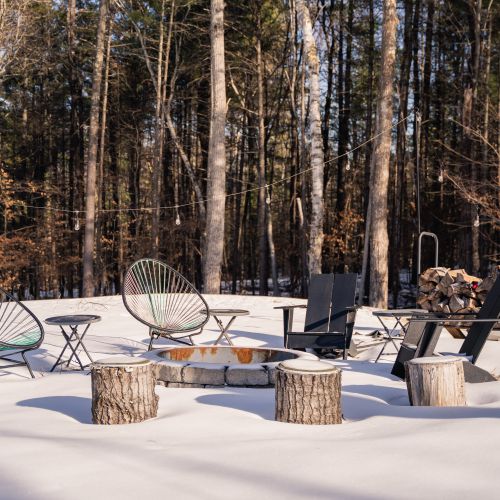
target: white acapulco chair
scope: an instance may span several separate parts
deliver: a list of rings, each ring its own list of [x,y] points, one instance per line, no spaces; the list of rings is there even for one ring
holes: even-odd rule
[[[125,307],[133,317],[149,327],[150,340],[148,350],[152,349],[154,340],[163,337],[183,344],[194,345],[192,337],[201,333],[209,318],[209,309],[205,300],[192,284],[177,271],[163,262],[153,259],[140,259],[132,264],[126,272],[123,285],[122,296]]]

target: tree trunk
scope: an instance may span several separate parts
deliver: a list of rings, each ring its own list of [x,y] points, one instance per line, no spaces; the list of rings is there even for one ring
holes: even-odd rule
[[[310,119],[312,184],[311,195],[311,213],[308,254],[308,275],[322,273],[322,248],[324,237],[323,228],[324,206],[323,190],[324,172],[324,157],[322,145],[320,102],[319,67],[316,44],[313,34],[309,10],[305,4],[304,0],[297,0],[297,7],[301,22],[304,41],[304,49],[309,71],[309,113]]]
[[[459,357],[449,356],[445,356],[437,357],[416,358],[405,363],[406,378],[409,397],[412,406],[466,406],[465,391],[465,386],[463,360]]]
[[[159,397],[155,394],[156,376],[156,370],[151,361],[142,358],[124,357],[122,358],[111,358],[93,363],[91,371],[92,395],[92,416],[94,424],[121,424],[141,422],[157,416],[158,402]]]
[[[276,370],[275,397],[275,420],[282,422],[315,425],[342,424],[341,401],[341,370],[328,363],[312,360],[290,360],[279,364]]]
[[[83,297],[91,297],[94,293],[94,272],[93,268],[95,236],[95,212],[96,190],[96,169],[99,133],[99,115],[103,61],[104,57],[105,34],[107,19],[109,8],[109,0],[100,0],[98,25],[97,30],[96,56],[94,61],[90,116],[89,139],[89,145],[87,166],[85,218],[85,226],[83,256]]]
[[[221,265],[223,256],[225,212],[225,142],[226,100],[224,51],[224,0],[211,0],[211,25],[210,29],[211,41],[211,116],[208,161],[207,184],[207,213],[206,232],[204,244],[203,275],[205,293],[219,293],[221,278]]]
[[[157,259],[159,254],[160,200],[161,185],[162,175],[163,138],[164,115],[163,111],[164,103],[162,100],[163,95],[163,91],[164,41],[164,26],[165,0],[162,0],[159,27],[158,55],[157,59],[156,78],[155,91],[156,89],[155,111],[154,150],[151,194],[153,207],[152,214],[151,239],[151,253],[152,257]],[[168,53],[164,56],[168,58]]]
[[[397,308],[397,303],[400,286],[400,271],[403,255],[401,243],[402,239],[402,220],[406,197],[406,182],[405,169],[407,156],[406,151],[406,144],[407,122],[405,119],[408,113],[408,95],[411,60],[411,53],[412,39],[411,35],[412,23],[412,9],[413,1],[408,1],[405,6],[404,36],[403,34],[404,45],[400,69],[399,82],[399,102],[396,149],[396,170],[395,189],[393,190],[394,202],[394,211],[392,231],[391,251],[392,263],[392,286],[393,306]]]
[[[108,22],[107,30],[106,51],[106,61],[104,73],[103,95],[102,100],[101,121],[100,142],[99,146],[98,191],[97,196],[98,216],[96,232],[97,236],[96,259],[98,266],[98,273],[100,285],[99,290],[99,295],[105,295],[106,269],[104,251],[102,243],[105,226],[102,210],[105,206],[105,196],[106,190],[104,165],[106,138],[108,103],[109,77],[110,56],[111,48],[111,40],[110,23]]]
[[[259,237],[259,295],[268,295],[268,246],[266,220],[266,196],[267,192],[266,185],[266,162],[265,139],[264,95],[264,66],[262,58],[261,35],[261,4],[259,1],[256,18],[257,24],[256,54],[257,76],[258,112],[258,184],[259,188],[258,195],[258,218],[257,222]]]
[[[337,189],[337,199],[336,208],[338,215],[346,209],[345,179],[346,175],[345,171],[349,161],[347,154],[349,143],[349,132],[351,97],[351,66],[352,48],[353,6],[353,1],[349,0],[348,7],[348,19],[346,29],[346,38],[347,40],[345,56],[342,52],[343,47],[342,38],[339,44],[339,66],[342,59],[345,66],[344,72],[339,69],[339,115],[338,150]],[[341,9],[343,10],[343,2],[341,2]],[[342,13],[342,23],[343,25],[343,12]],[[343,259],[341,254],[340,260]],[[342,26],[342,34],[344,30]]]
[[[390,161],[392,111],[393,81],[395,57],[396,53],[396,31],[397,25],[396,0],[384,0],[384,8],[382,40],[382,55],[377,112],[376,135],[372,160],[370,203],[371,216],[370,239],[370,306],[382,308],[387,308],[388,290],[388,247],[387,214]]]

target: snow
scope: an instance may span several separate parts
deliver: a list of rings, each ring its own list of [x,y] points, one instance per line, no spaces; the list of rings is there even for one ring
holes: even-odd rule
[[[342,369],[344,424],[335,426],[306,426],[274,422],[274,390],[268,389],[227,388],[197,389],[156,387],[160,400],[158,418],[138,424],[118,426],[92,426],[90,378],[86,373],[75,371],[48,372],[64,344],[57,327],[47,326],[45,340],[39,351],[30,356],[38,377],[32,381],[25,367],[0,370],[0,499],[56,499],[144,498],[165,497],[185,499],[324,498],[370,499],[433,498],[499,498],[498,451],[500,447],[500,383],[467,384],[467,408],[410,408],[404,383],[389,374],[395,356],[384,355],[378,364],[372,362],[381,348],[380,343],[361,352],[359,360],[329,361]],[[101,314],[102,321],[91,326],[85,343],[96,359],[145,353],[148,329],[129,316],[118,296],[100,298],[36,301],[27,303],[40,318],[71,313]],[[249,309],[250,315],[236,318],[230,331],[235,345],[282,347],[282,313],[273,306],[304,302],[300,299],[225,295],[206,297],[210,307]],[[377,328],[378,322],[365,307],[358,313],[356,341],[361,345],[375,342],[368,334]],[[500,374],[500,342],[488,341],[477,364]],[[196,342],[210,346],[220,332],[212,319]],[[438,350],[456,352],[461,342],[443,333]],[[298,310],[295,319],[297,325],[303,324],[305,310]]]

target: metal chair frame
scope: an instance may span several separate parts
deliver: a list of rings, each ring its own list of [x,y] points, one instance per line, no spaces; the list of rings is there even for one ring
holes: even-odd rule
[[[161,337],[169,339],[182,344],[194,345],[192,337],[201,333],[209,318],[208,305],[202,296],[191,283],[176,270],[159,260],[146,258],[134,262],[127,270],[124,277],[122,296],[125,307],[134,318],[149,327],[150,340],[148,350],[152,349],[154,341]],[[143,295],[143,299],[136,298]]]
[[[25,353],[38,348],[42,344],[44,337],[44,330],[42,324],[30,309],[4,289],[0,288],[0,353],[7,351],[9,352],[0,355],[0,360],[5,360],[11,363],[6,365],[0,365],[0,369],[19,366],[26,366],[32,378],[35,378],[34,374]],[[29,338],[36,333],[34,342],[27,344],[20,344],[18,340]],[[22,361],[11,358],[17,355],[21,355]]]

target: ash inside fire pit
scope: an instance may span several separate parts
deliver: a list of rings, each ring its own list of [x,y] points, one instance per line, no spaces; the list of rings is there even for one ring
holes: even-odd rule
[[[314,355],[304,352],[285,349],[272,348],[215,346],[211,347],[195,346],[197,347],[175,347],[153,351],[146,356],[157,364],[159,369],[158,383],[171,387],[200,387],[228,385],[232,386],[265,387],[273,386],[275,381],[275,368],[279,362],[290,359],[302,358],[309,359],[318,359]]]

